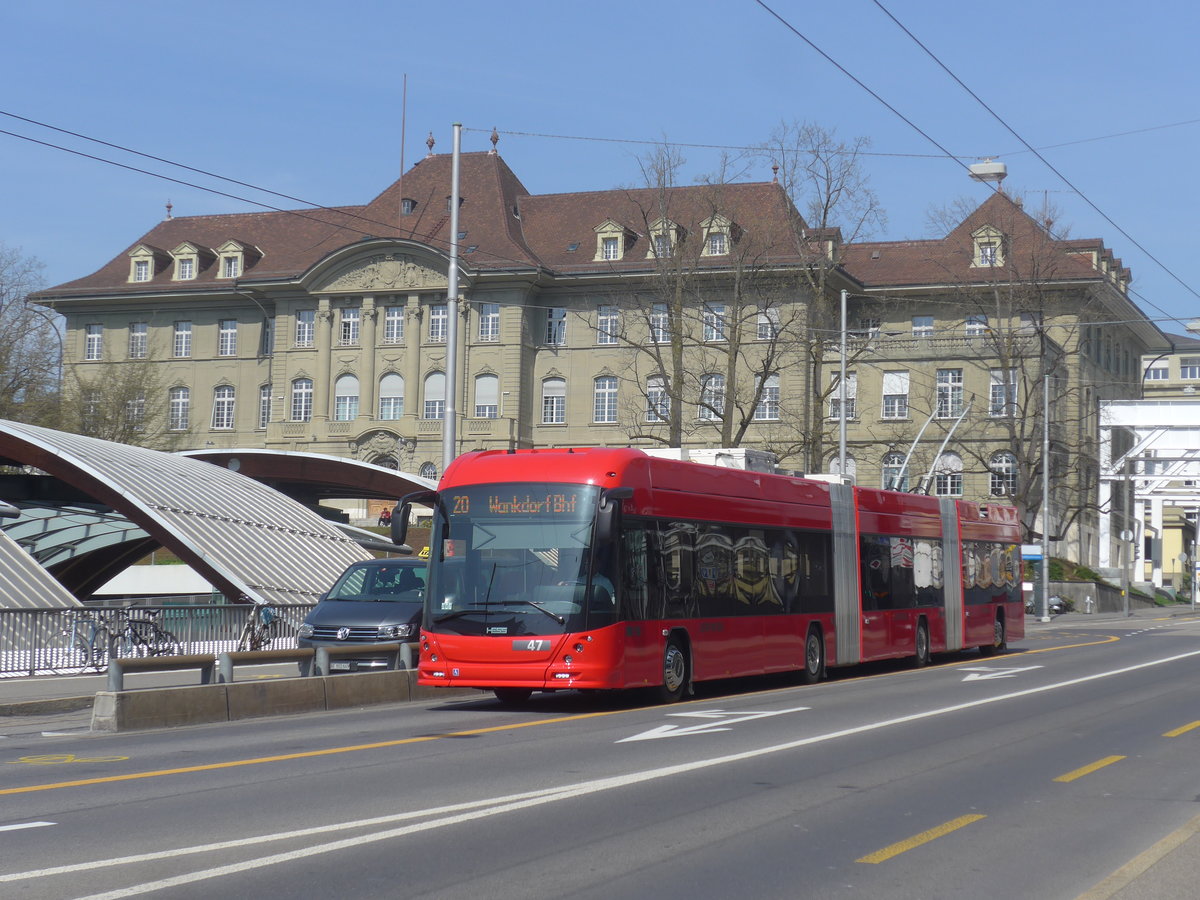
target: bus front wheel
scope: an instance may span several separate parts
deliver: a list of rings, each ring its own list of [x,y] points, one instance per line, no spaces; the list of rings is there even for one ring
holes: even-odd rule
[[[675,702],[681,699],[687,686],[688,676],[688,662],[687,655],[679,639],[672,636],[668,641],[664,652],[663,665],[663,683],[657,688],[657,695],[660,702],[667,703]]]

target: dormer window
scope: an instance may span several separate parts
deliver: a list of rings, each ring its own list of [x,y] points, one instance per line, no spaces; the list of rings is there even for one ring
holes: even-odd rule
[[[610,219],[595,228],[597,239],[595,261],[614,261],[623,259],[626,252],[633,242],[635,235],[622,225]]]
[[[973,252],[972,267],[999,267],[1004,265],[1004,255],[1003,250],[1004,236],[1002,232],[992,226],[988,225],[973,232]]]
[[[647,258],[667,259],[673,255],[675,248],[683,238],[685,232],[672,221],[665,219],[659,219],[650,226],[651,237],[650,246],[646,254]]]
[[[170,251],[174,261],[173,281],[193,280],[198,276],[200,269],[210,263],[213,259],[213,252],[207,248],[191,242],[185,241]]]
[[[144,244],[139,244],[129,253],[130,265],[128,280],[135,283],[150,282],[166,264],[168,260],[167,254],[157,248]]]
[[[240,277],[262,254],[251,245],[244,244],[236,240],[228,240],[215,249],[219,262],[218,277],[224,279],[231,279]]]
[[[403,215],[410,215],[414,213],[417,205],[416,201],[411,198],[403,198],[401,202],[401,211]]]
[[[723,215],[715,214],[702,224],[704,239],[702,255],[707,256],[719,256],[728,254],[736,237],[736,225]]]

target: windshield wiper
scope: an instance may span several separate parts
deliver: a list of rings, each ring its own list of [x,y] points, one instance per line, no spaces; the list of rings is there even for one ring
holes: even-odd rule
[[[539,611],[555,620],[560,625],[565,624],[566,618],[550,611],[540,604],[534,601],[526,599],[516,599],[514,600],[504,601],[507,603],[520,603],[529,605],[539,610]]]

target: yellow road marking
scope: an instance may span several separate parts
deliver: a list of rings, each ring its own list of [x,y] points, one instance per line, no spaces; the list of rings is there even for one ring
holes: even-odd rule
[[[1199,727],[1200,727],[1200,721],[1196,721],[1167,732],[1162,735],[1165,737],[1177,737]]]
[[[379,749],[452,738],[466,737],[520,728],[574,721],[615,714],[621,710],[612,710],[571,716],[555,719],[531,721],[443,734],[423,736],[357,745],[230,761],[186,767],[131,773],[71,781],[34,785],[16,788],[0,789],[0,795],[28,793],[73,787],[78,787],[233,768]]]
[[[1123,760],[1127,757],[1120,755],[1112,755],[1052,779],[1056,782],[1067,783],[1119,761]]]
[[[875,864],[884,862],[900,854],[925,844],[975,822],[987,817],[981,814],[971,814],[962,816],[909,838],[891,845],[866,856],[859,858],[855,862]]]

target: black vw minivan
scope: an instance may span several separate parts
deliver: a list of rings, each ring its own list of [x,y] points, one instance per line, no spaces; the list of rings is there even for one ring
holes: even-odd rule
[[[332,647],[387,642],[415,643],[419,637],[426,578],[426,561],[418,558],[370,560],[351,564],[308,615],[298,631],[298,646],[302,648]],[[387,657],[365,653],[360,656],[335,656],[330,661],[330,671],[354,671],[386,668]]]

